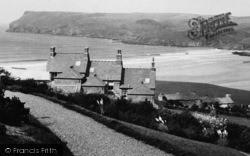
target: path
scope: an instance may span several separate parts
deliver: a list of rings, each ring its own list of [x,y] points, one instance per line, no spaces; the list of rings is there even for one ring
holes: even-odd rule
[[[35,116],[38,120],[44,124],[56,134],[61,140],[66,141],[69,148],[75,156],[157,156],[170,155],[152,146],[146,144],[130,137],[124,135],[106,127],[90,118],[73,111],[67,109],[59,105],[52,102],[36,96],[21,93],[6,91],[4,95],[10,97],[15,96],[19,97],[21,101],[26,103],[24,107],[30,107],[31,112],[30,113]]]

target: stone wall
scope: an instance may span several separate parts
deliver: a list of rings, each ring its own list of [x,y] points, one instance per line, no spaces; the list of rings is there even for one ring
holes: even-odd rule
[[[80,81],[82,80],[72,79],[54,79],[54,84],[59,85],[76,85],[82,82]]]

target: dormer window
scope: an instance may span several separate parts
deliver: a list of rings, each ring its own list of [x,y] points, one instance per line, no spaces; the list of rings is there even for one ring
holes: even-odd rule
[[[92,66],[90,69],[91,74],[92,73],[94,72],[94,68]]]
[[[80,66],[81,62],[82,61],[76,61],[75,64],[75,66]]]
[[[144,84],[145,83],[149,83],[150,82],[150,78],[145,78]]]

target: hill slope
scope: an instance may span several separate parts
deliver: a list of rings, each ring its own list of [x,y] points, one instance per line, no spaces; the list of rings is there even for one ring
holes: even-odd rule
[[[81,13],[59,12],[31,12],[27,11],[21,18],[11,23],[10,23],[8,31],[13,32],[43,33],[56,35],[79,36],[103,38],[107,38],[119,40],[125,43],[138,44],[163,45],[180,46],[210,46],[223,48],[236,49],[242,48],[242,45],[249,45],[250,49],[250,43],[248,38],[250,38],[250,17],[231,17],[232,21],[238,23],[238,25],[235,29],[236,31],[230,34],[220,36],[213,40],[209,41],[203,38],[192,40],[188,38],[187,33],[189,29],[188,22],[192,18],[198,17],[200,15],[189,14],[167,13]],[[206,18],[210,16],[202,16]]]

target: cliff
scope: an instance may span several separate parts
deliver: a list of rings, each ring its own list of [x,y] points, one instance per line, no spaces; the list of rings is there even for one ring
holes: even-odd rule
[[[212,40],[208,41],[203,37],[192,41],[187,35],[188,30],[190,30],[188,23],[189,19],[197,17],[200,15],[189,14],[169,13],[84,13],[62,12],[32,12],[26,11],[23,16],[19,19],[10,23],[8,31],[11,32],[16,32],[35,33],[59,35],[101,38],[105,38],[117,40],[125,43],[134,44],[162,45],[179,46],[210,46],[220,48],[235,49],[250,48],[250,17],[231,17],[232,21],[239,25],[235,27],[235,31],[229,34],[219,36]]]

